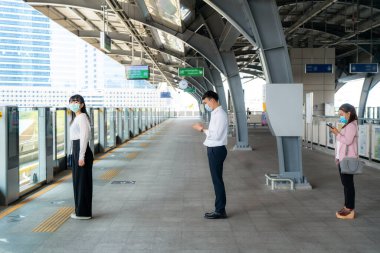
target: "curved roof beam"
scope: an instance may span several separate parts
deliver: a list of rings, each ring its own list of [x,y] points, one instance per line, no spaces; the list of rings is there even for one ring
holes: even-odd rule
[[[347,42],[349,40],[343,41],[341,40],[344,36],[345,32],[343,31],[343,27],[336,25],[317,23],[306,23],[302,28],[302,29],[311,31],[315,31],[320,32],[326,34],[330,36],[334,36],[336,40],[340,40],[339,45]],[[361,49],[361,51],[371,54],[371,53],[364,48],[359,45]],[[284,22],[282,27],[287,27],[287,24],[291,22]],[[325,47],[327,46],[325,45],[332,45],[327,43],[320,46]],[[337,44],[337,41],[333,43]],[[352,44],[356,44],[356,41],[355,43],[353,42]],[[329,32],[326,31],[328,30]]]
[[[162,53],[166,54],[175,58],[179,61],[191,67],[194,67],[195,65],[183,60],[183,56],[174,51],[164,48],[159,48],[153,43],[153,39],[147,37],[146,39],[145,37],[145,42],[150,48],[158,51]],[[73,33],[79,37],[82,38],[99,38],[101,32],[97,31],[91,31],[79,30]],[[131,36],[127,34],[123,34],[116,32],[110,32],[108,34],[112,40],[117,40],[127,42],[131,42]],[[108,55],[123,55],[127,56],[132,57],[132,53],[130,51],[120,50],[112,50],[111,53],[107,54]],[[139,55],[142,51],[135,50],[135,56]],[[165,64],[167,63],[162,59],[158,59],[160,63]],[[207,76],[203,76],[207,81],[211,83],[211,82]]]
[[[256,55],[258,54],[258,50],[248,50],[242,51],[244,50],[238,50],[240,51],[235,51],[235,55],[236,57],[250,55]]]
[[[194,67],[195,66],[193,62],[183,60],[181,55],[173,51],[169,50],[165,48],[158,48],[153,42],[153,40],[145,40],[146,44],[152,49],[156,50],[162,53],[166,54],[175,58],[179,61],[185,64],[190,67]],[[115,32],[112,32],[108,34],[113,40],[118,40],[128,42],[132,41],[131,40],[131,36],[127,34],[123,34]],[[75,33],[75,34],[82,38],[99,38],[99,32],[95,31],[79,31]],[[132,53],[130,51],[120,50],[113,50],[107,55],[125,55],[131,57],[132,57]],[[157,60],[165,66],[166,66],[167,63],[161,57]],[[209,77],[209,76],[206,75],[202,78],[206,79],[207,82],[212,83]],[[135,50],[135,56],[140,54],[142,52],[140,51]]]
[[[295,0],[277,0],[277,5],[278,7],[289,6],[295,5],[304,2],[319,3],[324,2],[326,1],[318,0],[320,1],[314,0],[304,0],[301,2],[295,2]],[[361,2],[360,0],[359,6],[361,6],[371,8],[371,0],[369,0],[365,2],[362,0]],[[352,2],[347,2],[347,0],[339,0],[335,3],[350,5],[352,5]],[[380,9],[380,2],[377,2],[376,0],[374,1],[373,2],[373,7],[376,9]]]
[[[183,62],[183,55],[178,53],[175,51],[165,48],[160,48],[156,46],[152,38],[149,37],[145,37],[144,40],[148,47],[157,51],[162,52],[171,56],[175,58],[179,61]],[[111,32],[107,34],[109,35],[111,39],[116,40],[122,41],[128,43],[132,43],[132,36],[129,35],[116,32]],[[78,36],[80,37],[99,38],[100,33],[92,31],[79,31]]]
[[[309,30],[313,30],[335,36],[340,37],[345,35],[343,34],[346,34],[343,27],[339,25],[328,24],[324,23],[315,23],[308,22],[303,25],[302,29]],[[292,22],[288,21],[284,22],[282,22],[283,27],[286,29],[291,26]]]
[[[261,66],[258,66],[249,64],[245,66],[244,67],[244,68],[249,69],[256,70],[260,73],[262,74],[262,70]]]
[[[119,19],[119,20],[128,31],[131,35],[137,42],[148,57],[157,68],[162,74],[169,84],[174,88],[173,84],[166,76],[162,71],[160,67],[157,59],[142,37],[139,33],[135,26],[131,21],[129,17],[123,12],[119,10],[122,8],[117,0],[105,0],[105,2],[108,6],[114,13]]]
[[[240,32],[230,23],[228,21],[224,28],[220,38],[219,39],[220,43],[219,50],[222,51],[229,51],[235,43],[237,39],[240,35]]]
[[[324,47],[332,46],[338,44],[343,41],[345,41],[357,35],[358,34],[363,33],[369,30],[380,26],[380,17],[378,17],[371,20],[367,20],[358,24],[357,29],[357,30],[346,35],[337,40],[336,42],[325,45]]]
[[[263,72],[259,72],[251,69],[248,69],[244,68],[239,71],[242,73],[250,74],[250,75],[264,79],[265,79],[264,73]]]
[[[151,38],[145,38],[145,40],[144,40],[148,47],[152,49],[176,58],[177,60],[181,62],[186,63],[183,59],[182,60],[183,56],[174,51],[164,48],[160,48],[156,46]],[[132,37],[129,35],[116,32],[111,32],[107,35],[113,40],[117,40],[122,41],[128,43],[132,43]],[[73,32],[76,35],[81,38],[94,38],[98,39],[100,35],[100,32],[96,31],[77,30],[79,31]],[[134,50],[138,53],[140,51]]]
[[[286,29],[285,30],[284,32],[286,36],[292,33],[298,28],[311,19],[326,9],[337,1],[338,0],[325,0],[325,1],[318,3],[316,7],[308,10],[305,14],[298,18],[297,22],[295,23],[290,27]]]
[[[191,47],[204,57],[222,73],[226,73],[222,60],[218,52],[218,48],[213,45],[212,39],[198,34],[190,29],[196,30],[199,26],[199,24],[204,24],[202,17],[197,17],[190,27],[182,33],[180,33],[146,18],[142,15],[138,6],[127,3],[124,3],[117,12],[123,12],[131,19],[139,22],[153,28],[160,30],[176,37]],[[77,8],[82,8],[91,9],[98,12],[102,11],[99,1],[93,0],[23,0],[26,2],[35,7],[48,5],[65,6],[69,6]]]

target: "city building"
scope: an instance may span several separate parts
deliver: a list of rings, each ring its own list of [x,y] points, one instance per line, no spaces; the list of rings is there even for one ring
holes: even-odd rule
[[[83,41],[26,4],[21,0],[0,0],[0,104],[27,107],[47,106],[60,107],[66,106],[69,96],[78,93],[84,96],[88,106],[97,107],[133,107],[148,107],[167,106],[167,103],[160,103],[160,92],[146,80],[126,80],[125,75],[125,67],[112,59],[91,45]]]

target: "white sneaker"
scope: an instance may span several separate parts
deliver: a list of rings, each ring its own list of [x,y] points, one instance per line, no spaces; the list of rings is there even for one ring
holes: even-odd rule
[[[73,219],[86,220],[93,218],[90,216],[78,216],[74,213],[73,213],[69,216]]]

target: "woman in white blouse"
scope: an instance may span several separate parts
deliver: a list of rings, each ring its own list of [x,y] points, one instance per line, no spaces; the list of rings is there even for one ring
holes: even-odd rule
[[[74,191],[75,209],[75,213],[71,214],[71,218],[76,219],[92,219],[92,201],[93,185],[92,176],[93,154],[89,146],[90,135],[91,131],[89,117],[86,111],[85,103],[83,97],[79,95],[74,95],[69,100],[69,108],[72,113],[72,119],[70,125],[70,138],[72,142],[72,157],[73,161],[72,172]]]

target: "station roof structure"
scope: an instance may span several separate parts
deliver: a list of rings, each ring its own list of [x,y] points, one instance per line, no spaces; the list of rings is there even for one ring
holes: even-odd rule
[[[219,68],[204,55],[207,49],[207,43],[215,43],[220,50],[229,45],[235,56],[240,72],[245,74],[245,78],[265,78],[256,45],[252,44],[242,35],[224,18],[225,27],[221,28],[225,37],[213,38],[207,26],[207,20],[214,15],[221,15],[203,1],[199,0],[107,0],[103,1],[89,0],[23,0],[74,34],[96,47],[100,48],[100,33],[105,32],[112,40],[111,51],[106,54],[122,64],[129,65],[149,65],[151,69],[151,76],[149,81],[154,84],[165,81],[174,87],[178,87],[178,83],[182,78],[178,76],[178,67],[213,66]],[[349,75],[347,67],[349,62],[378,62],[379,58],[380,18],[380,1],[368,0],[334,0],[316,1],[276,0],[288,48],[321,48],[334,47],[336,51],[336,81],[342,75]],[[213,83],[205,77],[203,78],[193,78],[192,81],[200,95],[207,87],[206,82]],[[195,39],[199,45],[206,46],[194,47]],[[234,32],[237,36],[226,36]]]

